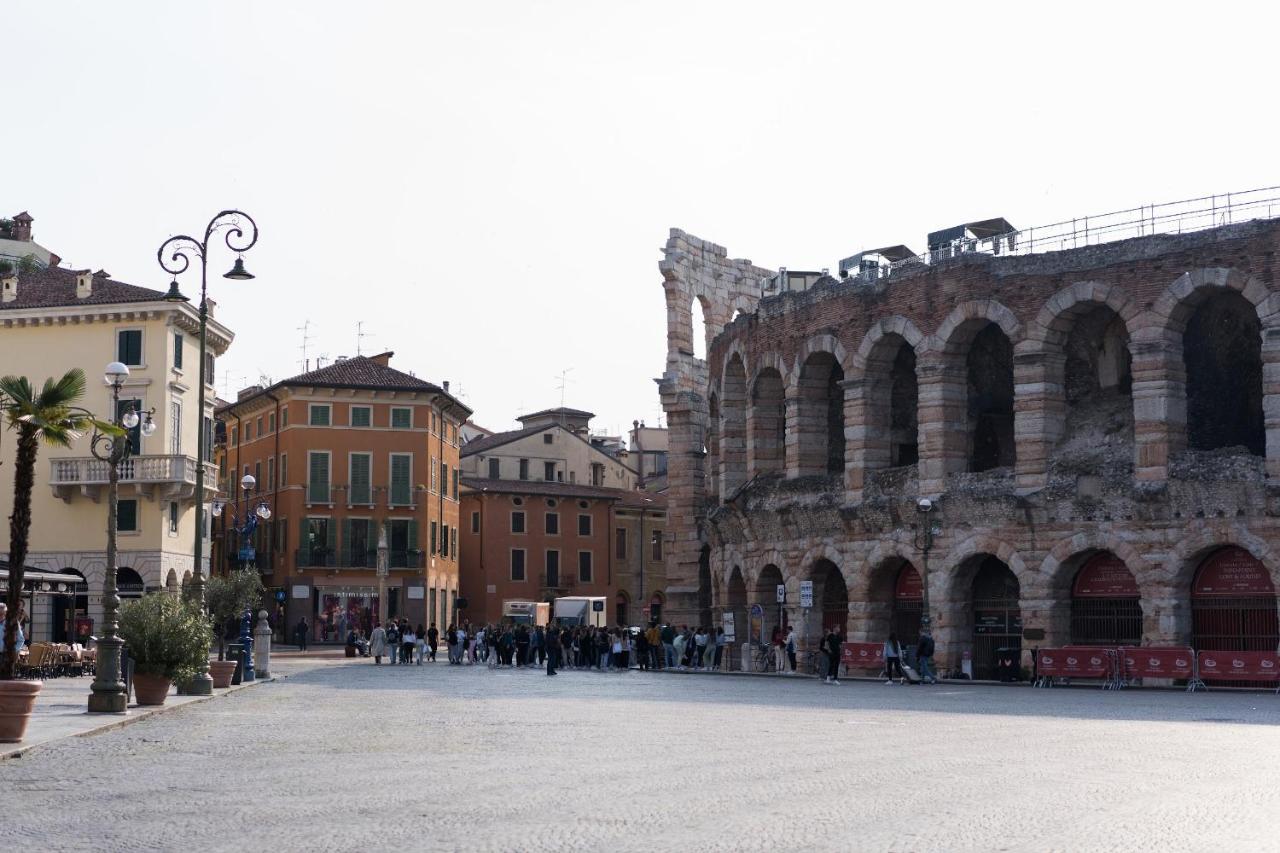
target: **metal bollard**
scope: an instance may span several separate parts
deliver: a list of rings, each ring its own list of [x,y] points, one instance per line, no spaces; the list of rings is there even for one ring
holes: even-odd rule
[[[258,624],[254,631],[255,638],[254,651],[254,660],[255,674],[257,678],[269,678],[271,644],[272,640],[272,630],[269,624],[268,615],[265,610],[260,610],[258,617]]]

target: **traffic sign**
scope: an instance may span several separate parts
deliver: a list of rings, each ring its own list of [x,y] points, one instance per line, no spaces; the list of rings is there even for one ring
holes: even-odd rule
[[[786,589],[784,584],[778,584],[776,587],[776,601],[780,604],[785,602],[786,598]]]

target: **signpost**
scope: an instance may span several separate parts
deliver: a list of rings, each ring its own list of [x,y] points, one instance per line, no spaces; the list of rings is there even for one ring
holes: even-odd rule
[[[813,608],[813,582],[810,580],[804,580],[800,582],[800,607],[805,610]]]
[[[735,623],[735,617],[734,613],[730,611],[722,614],[722,624],[726,643],[734,643],[736,640]]]

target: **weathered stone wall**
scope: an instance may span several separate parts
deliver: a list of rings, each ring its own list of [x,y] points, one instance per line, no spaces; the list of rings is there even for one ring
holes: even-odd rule
[[[943,661],[952,664],[972,643],[971,585],[980,555],[999,557],[1020,581],[1022,624],[1047,645],[1068,640],[1070,584],[1085,556],[1107,550],[1124,560],[1141,589],[1144,642],[1188,642],[1190,629],[1189,586],[1204,556],[1223,544],[1239,545],[1262,561],[1280,588],[1280,415],[1280,295],[1275,292],[1279,223],[1266,220],[1180,236],[1149,237],[1061,252],[1019,257],[966,256],[871,283],[830,281],[803,292],[769,296],[713,338],[706,367],[669,356],[662,397],[674,428],[680,416],[689,427],[685,446],[671,456],[671,519],[688,518],[675,543],[672,576],[694,579],[699,548],[708,543],[715,607],[727,606],[731,579],[742,578],[750,602],[761,600],[761,574],[781,570],[792,603],[820,560],[840,569],[849,590],[848,636],[883,640],[886,577],[905,561],[925,565],[914,504],[921,495],[936,499],[938,533],[927,556],[931,614]],[[1198,307],[1221,293],[1237,293],[1255,313],[1261,361],[1261,409],[1266,457],[1250,455],[1247,448],[1188,449],[1187,363],[1183,337]],[[1013,348],[1013,440],[1012,465],[973,473],[974,384],[968,359],[975,339],[991,335],[992,323]],[[747,453],[745,472],[728,438],[753,429],[750,393],[761,372],[778,369],[786,401],[786,471],[762,476]],[[802,368],[815,353],[829,353],[843,373],[844,476],[809,476],[831,437],[813,397]],[[915,353],[919,463],[891,469],[902,418],[892,414],[892,370],[904,343]],[[694,239],[674,231],[664,266],[670,307],[680,305],[726,265],[720,247],[693,262],[684,246]],[[699,422],[713,396],[719,417],[718,456],[702,457]],[[731,300],[724,294],[706,311],[711,334]],[[670,313],[672,353],[685,341],[677,311]],[[1190,348],[1221,346],[1193,327]],[[709,479],[723,504],[705,506]],[[768,275],[751,267],[746,278]]]

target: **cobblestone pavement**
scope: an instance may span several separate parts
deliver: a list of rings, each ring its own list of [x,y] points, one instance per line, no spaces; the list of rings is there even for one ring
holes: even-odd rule
[[[966,686],[909,687],[864,683],[829,686],[806,679],[565,672],[553,679],[537,672],[446,666],[376,668],[365,661],[327,661],[268,684],[91,737],[62,741],[0,764],[4,847],[16,850],[606,850],[1127,850],[1280,850],[1280,696]]]

